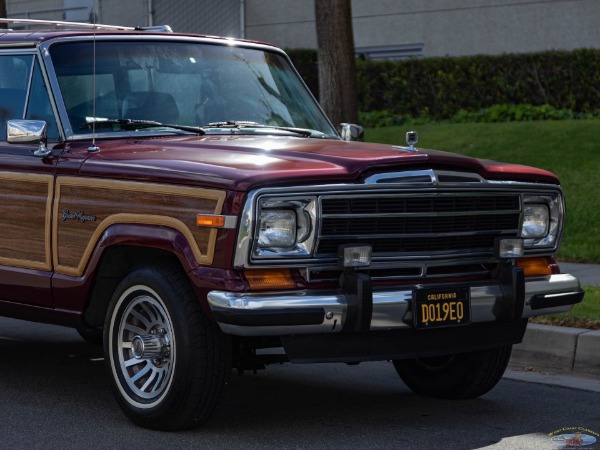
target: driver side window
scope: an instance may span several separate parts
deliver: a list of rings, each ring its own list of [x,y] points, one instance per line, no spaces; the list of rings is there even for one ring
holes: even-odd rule
[[[0,55],[0,141],[6,141],[6,124],[8,120],[15,119],[22,119],[24,115],[27,90],[33,58],[33,55]]]
[[[31,89],[25,118],[33,120],[44,120],[47,124],[47,136],[49,141],[57,141],[59,138],[59,133],[54,114],[49,99],[49,93],[38,63],[35,63],[33,78],[31,85]]]
[[[47,124],[47,135],[49,140],[59,140],[59,132],[53,111],[50,103],[49,94],[38,63],[34,61],[34,55],[0,55],[0,141],[7,141],[6,128],[8,120],[21,119],[44,120]],[[29,85],[31,89],[28,98],[27,94]]]

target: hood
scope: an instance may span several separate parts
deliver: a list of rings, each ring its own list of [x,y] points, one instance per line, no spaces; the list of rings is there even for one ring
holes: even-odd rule
[[[147,180],[175,183],[180,183],[240,191],[247,191],[259,186],[266,186],[355,182],[366,176],[379,172],[420,168],[431,168],[475,172],[487,179],[552,183],[558,184],[556,176],[549,172],[525,166],[485,161],[449,153],[423,149],[413,152],[397,146],[335,140],[313,139],[293,137],[262,137],[242,135],[208,135],[109,140],[101,141],[99,153],[89,154],[86,150],[90,143],[72,143],[70,153],[87,153],[86,158],[80,170],[82,174],[87,176]]]

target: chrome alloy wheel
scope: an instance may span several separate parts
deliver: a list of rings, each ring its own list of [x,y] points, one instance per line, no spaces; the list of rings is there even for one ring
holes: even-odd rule
[[[151,408],[161,401],[172,381],[175,365],[175,342],[172,321],[159,295],[147,286],[133,286],[124,292],[120,298],[111,323],[111,349],[110,353],[112,369],[119,382],[119,389],[127,401],[134,406],[141,408]]]

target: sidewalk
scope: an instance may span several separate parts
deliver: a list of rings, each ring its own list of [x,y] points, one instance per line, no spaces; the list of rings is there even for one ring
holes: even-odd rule
[[[513,347],[513,352],[510,363],[513,368],[517,367],[525,370],[550,371],[596,376],[600,377],[600,330],[594,330],[533,324],[529,323],[523,342]],[[582,286],[600,286],[600,264],[559,263],[562,272],[572,274],[578,278]]]
[[[600,377],[600,330],[594,330],[536,324],[529,323],[522,343],[514,346],[510,362],[511,366],[526,370],[558,372]]]

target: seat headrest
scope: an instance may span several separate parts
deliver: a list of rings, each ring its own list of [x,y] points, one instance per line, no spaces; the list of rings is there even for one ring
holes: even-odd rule
[[[168,93],[153,91],[140,91],[138,92],[132,92],[127,95],[123,102],[122,111],[122,118],[126,119],[143,120],[152,120],[164,123],[176,123],[179,117],[179,111],[176,103],[172,95]]]

